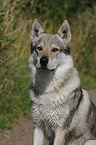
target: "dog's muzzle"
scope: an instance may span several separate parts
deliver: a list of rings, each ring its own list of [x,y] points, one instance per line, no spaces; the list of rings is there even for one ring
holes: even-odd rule
[[[56,69],[50,69],[48,68],[48,64],[49,60],[47,56],[43,56],[42,58],[41,56],[40,63],[41,67],[38,69],[43,69],[53,71]]]
[[[43,56],[40,60],[41,67],[42,67],[46,68],[49,60],[47,56]]]

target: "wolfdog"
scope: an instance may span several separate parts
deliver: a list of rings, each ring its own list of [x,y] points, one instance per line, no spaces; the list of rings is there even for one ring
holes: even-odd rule
[[[32,86],[30,91],[30,95],[32,103],[32,116],[34,123],[33,145],[44,145],[44,138],[47,138],[49,141],[49,145],[90,145],[96,145],[96,107],[93,103],[89,98],[88,94],[85,90],[80,88],[80,80],[78,76],[78,72],[74,66],[70,48],[70,44],[71,36],[69,23],[66,19],[56,34],[46,34],[43,29],[39,23],[37,19],[35,19],[32,26],[31,37],[31,55],[29,59],[29,66],[31,70]]]

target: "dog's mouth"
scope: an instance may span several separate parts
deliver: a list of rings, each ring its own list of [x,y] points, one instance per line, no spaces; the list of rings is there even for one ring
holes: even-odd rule
[[[55,67],[54,69],[50,69],[46,67],[41,67],[37,69],[42,70],[46,70],[49,71],[47,70],[51,71],[55,71]]]

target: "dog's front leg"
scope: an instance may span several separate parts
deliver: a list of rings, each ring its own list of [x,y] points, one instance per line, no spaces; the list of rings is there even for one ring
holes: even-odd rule
[[[44,135],[42,130],[36,127],[34,130],[33,140],[33,144],[31,145],[43,145],[44,141]]]
[[[64,145],[65,140],[67,135],[69,131],[67,129],[65,130],[57,130],[55,136],[54,145]]]

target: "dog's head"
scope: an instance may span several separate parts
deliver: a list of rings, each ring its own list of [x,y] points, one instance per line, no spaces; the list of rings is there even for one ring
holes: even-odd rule
[[[69,55],[71,59],[70,50],[70,45],[69,45],[71,38],[71,36],[69,24],[67,20],[65,20],[60,28],[56,34],[48,34],[44,33],[44,31],[39,23],[37,19],[35,19],[32,26],[31,37],[31,51],[33,59],[33,62],[37,69],[42,69],[52,71],[56,70],[58,67],[59,66],[65,64],[63,63],[68,63],[70,59],[69,60]],[[71,60],[71,66],[72,64],[72,58]]]

